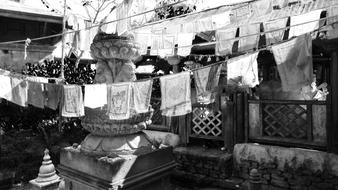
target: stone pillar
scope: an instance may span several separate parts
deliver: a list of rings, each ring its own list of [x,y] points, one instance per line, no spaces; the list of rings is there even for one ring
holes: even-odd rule
[[[249,186],[249,190],[261,190],[262,188],[261,182],[261,178],[259,173],[257,169],[252,169],[250,172]]]
[[[30,185],[31,183],[33,187],[33,189],[40,190],[54,190],[58,189],[59,181],[60,183],[60,178],[56,173],[55,168],[51,160],[50,159],[49,150],[45,148],[43,160],[41,167],[40,166],[38,177],[30,181]]]

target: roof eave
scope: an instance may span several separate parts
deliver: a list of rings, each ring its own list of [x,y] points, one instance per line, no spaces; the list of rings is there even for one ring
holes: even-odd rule
[[[63,20],[62,16],[51,15],[34,13],[24,12],[19,11],[2,9],[0,7],[0,16],[6,17],[19,19],[30,20],[36,21],[43,22],[53,23],[62,24],[62,20]]]

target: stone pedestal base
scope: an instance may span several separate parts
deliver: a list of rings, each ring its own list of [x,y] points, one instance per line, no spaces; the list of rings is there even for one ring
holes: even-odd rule
[[[34,180],[31,180],[30,183],[32,186],[32,190],[57,190],[59,185],[60,179],[56,179],[56,180],[50,182],[40,183],[36,182],[35,178]]]
[[[172,190],[169,181],[169,176],[176,165],[172,152],[172,147],[150,151],[146,151],[136,152],[132,154],[120,155],[117,157],[112,158],[95,156],[86,154],[77,149],[69,147],[61,151],[59,168],[60,174],[65,180],[65,190],[97,190],[101,189],[124,190],[142,189],[143,190]]]

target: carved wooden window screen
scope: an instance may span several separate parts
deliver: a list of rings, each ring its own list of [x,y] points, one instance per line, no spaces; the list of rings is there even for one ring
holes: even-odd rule
[[[220,110],[214,111],[209,111],[207,110],[203,107],[194,107],[192,113],[192,122],[191,135],[194,136],[201,136],[218,137],[222,137],[222,113]]]
[[[163,119],[160,108],[161,103],[161,99],[159,98],[153,98],[152,97],[151,102],[152,107],[154,110],[152,118],[152,124],[159,125],[161,125],[163,121]]]
[[[308,107],[312,106],[293,104],[262,104],[262,108],[263,136],[276,137],[290,138],[295,139],[304,140],[308,138],[307,136],[308,132],[307,133],[308,128],[311,124],[309,122],[309,118],[308,111]]]

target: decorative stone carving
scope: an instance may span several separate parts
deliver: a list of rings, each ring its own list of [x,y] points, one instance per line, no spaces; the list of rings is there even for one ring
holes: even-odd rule
[[[127,135],[132,136],[146,128],[150,124],[153,111],[153,109],[149,107],[149,112],[143,113],[136,113],[131,103],[130,113],[130,117],[123,120],[110,120],[107,114],[107,106],[102,108],[94,109],[86,108],[86,113],[82,120],[82,124],[85,129],[91,133],[82,143],[81,147],[81,151],[98,155],[109,154],[119,152],[114,148],[117,141],[121,143],[131,143],[125,140]],[[135,70],[135,66],[132,61],[139,57],[138,47],[132,35],[124,36],[119,36],[112,34],[108,34],[100,32],[96,35],[90,48],[92,57],[97,60],[96,70],[95,83],[104,83],[109,84],[123,82],[131,82],[136,80]],[[142,146],[152,146],[151,141],[145,141],[148,142],[133,148],[139,148]],[[144,139],[145,134],[138,134],[140,139]],[[131,150],[129,146],[124,146],[127,150]],[[100,146],[104,143],[104,147]]]

